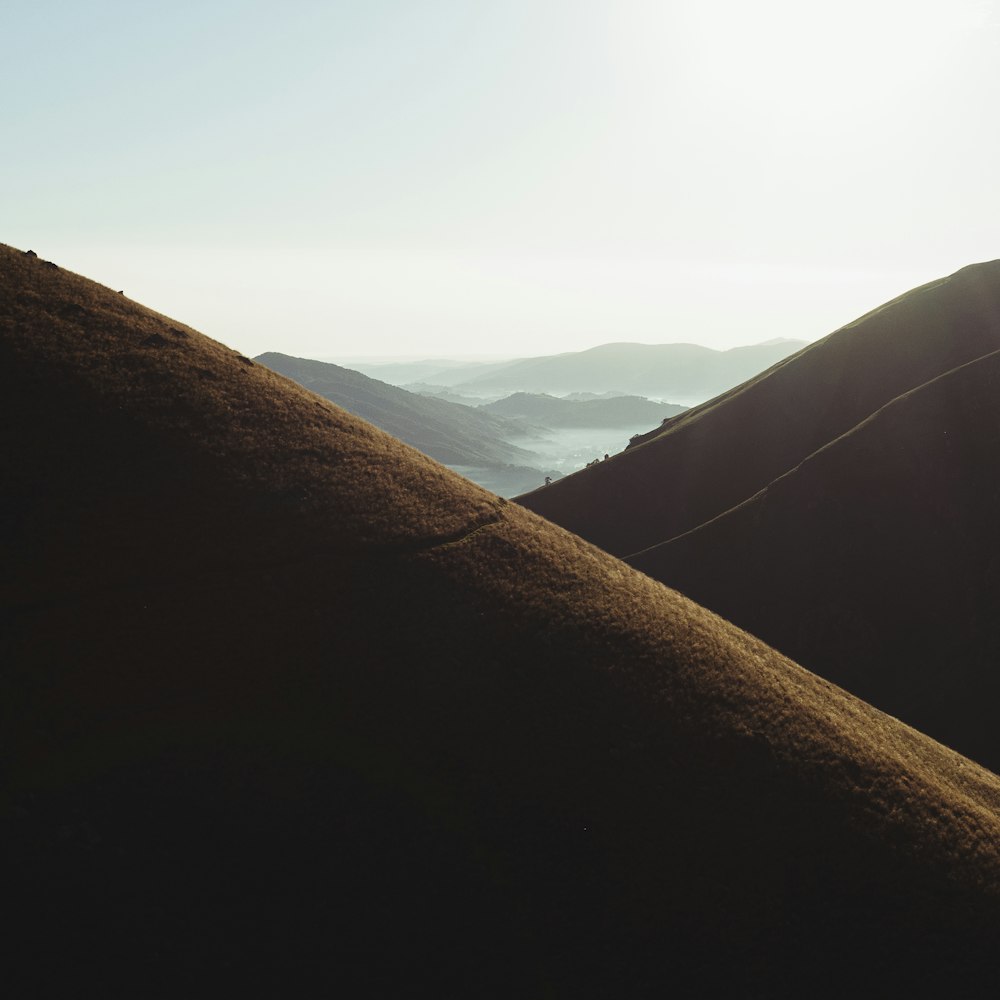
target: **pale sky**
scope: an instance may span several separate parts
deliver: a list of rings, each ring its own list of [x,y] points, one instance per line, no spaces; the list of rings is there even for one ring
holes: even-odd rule
[[[676,0],[337,0],[24,3],[0,0],[4,90],[0,103],[0,239],[103,282],[250,355],[270,350],[311,357],[528,355],[583,349],[607,341],[691,342],[722,348],[781,336],[813,340],[902,291],[975,261],[1000,258],[1000,5],[996,0]]]

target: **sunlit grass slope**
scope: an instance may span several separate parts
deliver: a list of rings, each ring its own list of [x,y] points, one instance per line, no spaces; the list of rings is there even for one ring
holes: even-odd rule
[[[622,455],[519,498],[521,503],[617,555],[627,555],[671,539],[739,504],[898,396],[962,364],[1000,348],[1000,261],[966,267],[952,276],[908,292],[724,394],[677,417],[638,440]]]
[[[0,247],[0,445],[3,636],[0,700],[6,854],[7,978],[27,972],[36,995],[195,996],[793,996],[990,995],[1000,910],[1000,779],[807,672],[698,606],[514,504],[505,504],[365,423],[183,325],[14,249]]]

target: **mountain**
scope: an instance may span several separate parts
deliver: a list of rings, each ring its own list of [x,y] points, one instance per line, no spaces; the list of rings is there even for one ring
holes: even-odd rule
[[[606,399],[617,398],[621,395],[613,391],[602,392],[604,393],[580,392],[569,393],[559,398],[575,401],[586,401],[600,399]]]
[[[526,504],[624,556],[636,567],[706,605],[818,673],[995,770],[1000,770],[1000,671],[1000,540],[995,513],[1000,483],[996,459],[1000,439],[1000,261],[971,267],[902,296],[732,392],[675,419],[611,461],[522,499]]]
[[[659,403],[639,396],[623,396],[579,401],[564,399],[543,394],[515,393],[496,402],[482,405],[480,409],[497,416],[524,420],[554,428],[585,427],[626,427],[657,424],[684,411],[687,407],[666,403]]]
[[[255,358],[257,362],[293,380],[370,422],[442,463],[471,466],[482,465],[530,464],[536,457],[531,452],[508,443],[504,438],[523,433],[522,429],[479,409],[419,395],[333,364],[268,352]]]
[[[558,394],[586,391],[600,393],[611,390],[618,393],[673,399],[708,398],[743,381],[798,350],[805,342],[790,341],[719,351],[692,344],[649,345],[630,343],[605,344],[585,351],[517,360],[485,374],[474,374],[465,381],[455,381],[452,374],[444,384],[471,394],[500,390]]]
[[[67,995],[83,984],[100,995],[182,996],[291,994],[605,997],[667,994],[765,996],[991,995],[1000,915],[1000,779],[812,674],[699,606],[515,504],[503,502],[339,407],[183,325],[40,259],[0,246],[0,507],[2,828],[5,842],[6,974],[41,995]]]

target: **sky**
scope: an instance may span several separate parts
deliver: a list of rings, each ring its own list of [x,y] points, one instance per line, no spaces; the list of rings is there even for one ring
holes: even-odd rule
[[[322,358],[521,356],[579,350],[611,341],[692,342],[723,348],[780,337],[814,340],[899,293],[973,262],[1000,257],[1000,0],[446,0],[203,0],[16,3],[0,0],[5,85],[0,108],[0,240],[93,278],[252,356],[267,350]]]

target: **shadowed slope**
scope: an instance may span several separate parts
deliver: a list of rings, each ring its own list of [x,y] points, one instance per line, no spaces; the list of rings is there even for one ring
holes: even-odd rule
[[[16,867],[5,882],[6,900],[18,919],[11,960],[27,961],[38,993],[80,983],[103,995],[286,995],[341,990],[346,995],[639,996],[729,990],[740,996],[889,995],[917,987],[984,995],[1000,913],[1000,780],[819,679],[704,610],[517,506],[505,504],[325,401],[191,331],[89,282],[0,247],[0,373],[4,642],[0,688],[4,832]]]
[[[996,770],[1000,770],[1000,526],[997,516],[1000,485],[1000,352],[994,352],[903,395],[740,506],[686,534],[631,558],[630,562],[732,620],[828,678]]]
[[[635,443],[622,455],[517,499],[524,505],[618,555],[634,553],[682,534],[737,505],[899,395],[966,362],[1000,349],[1000,261],[966,267],[950,277],[913,290],[857,320],[737,388],[674,419]]]

